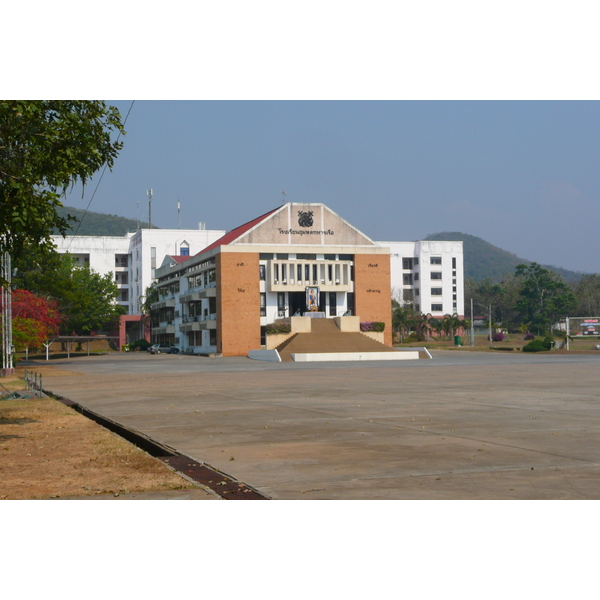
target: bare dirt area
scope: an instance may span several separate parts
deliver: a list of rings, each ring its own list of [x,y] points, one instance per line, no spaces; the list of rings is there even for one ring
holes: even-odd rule
[[[123,439],[59,402],[48,398],[0,400],[0,499],[30,499],[80,497],[111,494],[115,496],[138,492],[195,489],[199,487],[177,474],[164,464]],[[23,381],[16,376],[0,379],[0,394],[23,389]],[[58,375],[49,367],[43,376]]]

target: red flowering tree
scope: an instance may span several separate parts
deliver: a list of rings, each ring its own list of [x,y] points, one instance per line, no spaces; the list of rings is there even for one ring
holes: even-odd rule
[[[30,348],[40,348],[44,341],[58,333],[58,327],[62,320],[57,303],[53,300],[48,300],[25,290],[13,290],[12,295],[12,314],[13,344],[17,352]]]

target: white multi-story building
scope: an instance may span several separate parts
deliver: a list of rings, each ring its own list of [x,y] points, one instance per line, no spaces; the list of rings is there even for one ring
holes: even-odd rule
[[[378,245],[390,248],[390,263],[392,290],[392,297],[401,303],[411,303],[417,311],[437,317],[456,314],[460,317],[464,317],[464,286],[463,241],[430,241],[396,242],[378,241]]]
[[[87,264],[100,275],[112,274],[120,291],[116,302],[125,308],[126,314],[121,318],[120,345],[149,335],[141,310],[147,288],[157,280],[157,272],[184,262],[205,250],[226,234],[225,230],[208,230],[200,228],[195,230],[144,229],[121,236],[53,236],[59,253],[69,252],[82,265]],[[437,317],[449,314],[464,316],[463,242],[457,241],[373,242],[369,240],[370,245],[389,248],[391,289],[392,297],[400,302],[411,303],[417,311]],[[277,289],[276,302],[260,287],[260,299],[261,327],[283,316],[290,316],[299,310],[302,301],[294,295],[291,301],[285,293],[290,290],[286,279],[311,282],[322,287],[330,279],[335,286],[322,295],[321,301],[329,317],[353,310],[354,296],[351,283],[353,270],[351,258],[341,250],[332,254],[281,254],[278,249],[277,260],[282,259],[282,263],[273,262],[273,269],[281,268],[281,273],[273,272],[269,276],[283,287]],[[190,286],[190,290],[163,288],[173,294],[187,293],[195,298],[193,286],[207,288],[205,305],[202,306],[202,318],[209,318],[214,312],[214,281],[210,281],[212,265],[201,263],[204,269]],[[187,346],[214,347],[211,331],[196,331],[198,339],[193,345],[188,341]],[[158,341],[171,337],[173,325],[166,323],[164,332],[159,325],[153,333]],[[269,257],[260,255],[260,285],[265,286],[264,279]],[[302,267],[310,276],[292,271],[299,266],[286,263],[303,259]],[[160,306],[164,302],[170,306],[168,299],[161,297]],[[329,266],[327,259],[336,261]],[[341,291],[350,291],[348,296]],[[174,318],[184,318],[178,314]]]
[[[141,313],[140,306],[144,302],[146,290],[155,280],[155,272],[161,265],[166,255],[191,256],[199,252],[224,235],[225,231],[200,229],[192,230],[140,229],[139,231],[119,236],[52,236],[59,253],[69,253],[82,265],[89,264],[90,268],[102,275],[110,274],[114,277],[119,289],[118,304],[124,307],[129,315],[137,315]]]

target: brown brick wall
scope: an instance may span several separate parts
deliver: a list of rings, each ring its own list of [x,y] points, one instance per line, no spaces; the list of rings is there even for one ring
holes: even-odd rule
[[[216,258],[217,282],[216,294],[217,304],[217,351],[226,356],[235,356],[246,355],[250,349],[260,349],[260,301],[259,278],[259,255],[251,253],[219,253]]]
[[[354,258],[355,308],[355,314],[360,317],[360,321],[380,321],[385,323],[384,342],[387,346],[392,346],[391,311],[391,295],[390,256],[385,254],[356,254]]]

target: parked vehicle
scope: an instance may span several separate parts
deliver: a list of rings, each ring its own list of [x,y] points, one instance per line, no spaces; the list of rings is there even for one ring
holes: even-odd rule
[[[166,352],[170,349],[169,348],[165,346],[161,346],[160,344],[153,344],[147,348],[147,352],[151,354],[159,354],[162,352]]]
[[[180,351],[178,347],[176,346],[171,346],[167,351],[166,349],[166,353],[174,354],[178,354]]]

